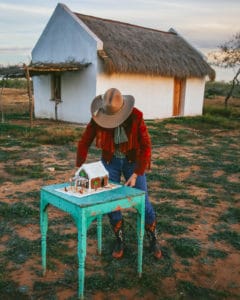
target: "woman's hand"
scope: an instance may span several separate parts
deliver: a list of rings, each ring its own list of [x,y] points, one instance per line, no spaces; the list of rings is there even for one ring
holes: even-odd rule
[[[130,177],[125,184],[127,186],[134,187],[136,183],[137,177],[138,175],[135,173],[133,173]]]

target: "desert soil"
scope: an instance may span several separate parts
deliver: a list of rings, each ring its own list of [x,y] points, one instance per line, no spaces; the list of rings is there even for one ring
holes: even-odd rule
[[[191,266],[187,268],[175,255],[175,261],[174,268],[176,271],[173,276],[164,278],[161,282],[162,289],[166,291],[166,295],[173,296],[173,299],[184,299],[184,295],[179,295],[176,298],[176,281],[181,279],[190,281],[197,285],[210,289],[228,291],[234,295],[240,295],[240,252],[228,244],[223,242],[216,242],[213,247],[219,246],[220,251],[224,251],[229,255],[223,260],[218,258],[201,264],[199,259],[191,258]],[[45,170],[50,176],[50,180],[44,180],[40,178],[33,179],[18,183],[9,180],[4,182],[0,187],[0,194],[1,202],[14,204],[20,201],[28,201],[32,206],[32,199],[24,199],[17,197],[24,192],[38,191],[44,185],[63,182],[72,176],[74,168],[75,156],[75,152],[70,152],[63,159],[56,155],[56,147],[49,145],[42,145],[37,150],[42,159]],[[31,300],[31,293],[34,283],[39,281],[48,283],[62,277],[67,264],[62,263],[57,259],[55,263],[57,267],[53,270],[48,270],[44,279],[41,275],[41,262],[40,255],[27,260],[23,265],[14,266],[11,261],[7,266],[8,274],[19,286],[23,291],[24,296],[24,287]],[[200,210],[195,213],[198,221],[189,226],[190,237],[201,240],[203,247],[203,255],[212,245],[208,239],[208,235],[214,232],[212,225],[217,222],[217,218],[227,207],[227,202],[223,201],[215,207],[202,206]],[[1,101],[1,105],[4,111],[13,113],[17,110],[21,112],[28,110],[28,100],[26,91],[22,90],[4,89]],[[161,153],[155,148],[153,152],[153,160],[159,159],[167,159],[175,155],[181,155],[191,159],[191,154],[185,146],[173,145],[167,145]],[[40,239],[40,231],[38,222],[26,226],[19,224],[14,229],[18,236],[24,239],[28,239],[34,241]],[[104,293],[100,291],[90,297],[90,299],[138,299],[134,289]],[[64,286],[56,293],[57,299],[75,299],[77,284],[73,286]],[[187,169],[176,169],[176,177],[178,182],[181,182],[193,174],[198,171],[199,166],[193,165]],[[95,249],[96,243],[92,241],[88,248],[87,264],[101,264],[100,260],[92,259],[96,256]],[[207,189],[196,187],[191,190],[192,195],[196,196],[200,200],[206,198]],[[33,156],[31,152],[30,154],[23,155],[22,159],[17,161],[17,165],[25,166],[35,162],[31,161]],[[50,220],[58,219],[64,214],[53,208],[49,208],[49,215]],[[0,238],[0,253],[6,251],[7,243],[9,236],[5,235]],[[4,161],[0,161],[0,176],[5,178],[10,176],[6,171],[6,165]],[[149,290],[142,299],[163,299],[161,295],[157,296]],[[63,228],[60,224],[56,224],[61,232],[68,233],[73,233],[77,231],[74,227],[68,228]],[[72,240],[67,244],[73,253],[76,251],[76,241]],[[239,173],[229,177],[230,181],[240,183]],[[161,244],[165,244],[170,235],[166,233],[161,236]],[[240,233],[240,225],[234,223],[231,228]],[[157,191],[159,188],[157,184],[152,183],[149,189]],[[186,203],[184,199],[178,201],[178,206],[186,207]],[[222,175],[223,170],[218,170],[213,174],[216,178]],[[18,151],[21,147],[16,145],[9,151]],[[153,196],[150,197],[153,202],[160,201]],[[211,103],[218,103],[219,99],[211,100]],[[236,132],[230,130],[228,134],[236,135]],[[61,165],[63,169],[57,170],[56,165]],[[28,150],[29,152],[36,151],[36,147]],[[44,122],[35,120],[35,125]],[[27,123],[24,120],[16,122]],[[0,146],[4,150],[4,144]],[[238,196],[238,208],[240,198]],[[187,208],[194,208],[194,205],[191,206]],[[181,126],[172,124],[171,126]],[[39,269],[39,274],[35,271]],[[45,299],[41,297],[37,299]]]

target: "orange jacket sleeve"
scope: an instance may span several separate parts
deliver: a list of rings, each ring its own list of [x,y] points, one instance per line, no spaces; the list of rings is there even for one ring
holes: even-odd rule
[[[146,171],[145,170],[150,168],[151,160],[151,142],[147,127],[142,117],[141,119],[138,128],[138,136],[139,148],[137,152],[136,162],[136,166],[134,172],[138,175],[144,175],[142,174]]]

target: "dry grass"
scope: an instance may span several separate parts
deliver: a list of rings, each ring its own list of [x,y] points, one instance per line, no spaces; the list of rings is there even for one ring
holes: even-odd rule
[[[103,221],[103,253],[101,257],[96,254],[96,229],[94,224],[89,228],[86,267],[86,298],[95,300],[104,299],[217,299],[240,299],[240,272],[240,216],[239,121],[236,117],[239,108],[239,101],[230,103],[236,111],[234,116],[218,115],[190,118],[181,118],[148,123],[153,140],[153,157],[152,170],[148,173],[149,195],[157,213],[159,237],[165,258],[157,263],[148,252],[146,240],[144,246],[143,269],[143,277],[140,281],[136,275],[136,245],[135,216],[130,212],[125,215],[125,223],[127,248],[124,258],[120,261],[112,261],[111,254],[112,237],[107,218]],[[44,120],[35,120],[33,130],[28,129],[28,120],[10,119],[7,124],[1,124],[0,151],[0,294],[3,299],[76,299],[77,287],[77,238],[75,224],[69,216],[49,206],[48,257],[48,270],[45,278],[41,275],[39,212],[39,192],[42,186],[66,181],[73,175],[75,164],[76,142],[81,133],[82,128],[78,125]],[[222,109],[222,99],[205,100],[205,109]],[[89,160],[98,160],[99,152],[91,147]],[[17,104],[13,113],[19,113]],[[50,138],[54,135],[58,136],[56,140]],[[70,141],[65,138],[71,136]]]

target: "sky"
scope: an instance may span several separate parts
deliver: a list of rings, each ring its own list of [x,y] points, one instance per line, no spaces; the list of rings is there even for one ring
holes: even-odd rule
[[[240,31],[240,0],[123,0],[64,0],[60,2],[68,6],[71,11],[120,21],[161,30],[167,31],[172,27],[189,42],[193,46],[199,50],[205,55],[214,50],[218,49],[220,44],[227,41],[233,37],[233,35]],[[52,14],[59,1],[51,0],[36,1],[30,0],[12,0],[0,1],[0,65],[10,65],[24,63],[30,63],[31,59],[31,52]],[[228,71],[213,67],[217,70],[217,76],[216,80],[223,80],[228,81],[232,79],[234,70]]]

